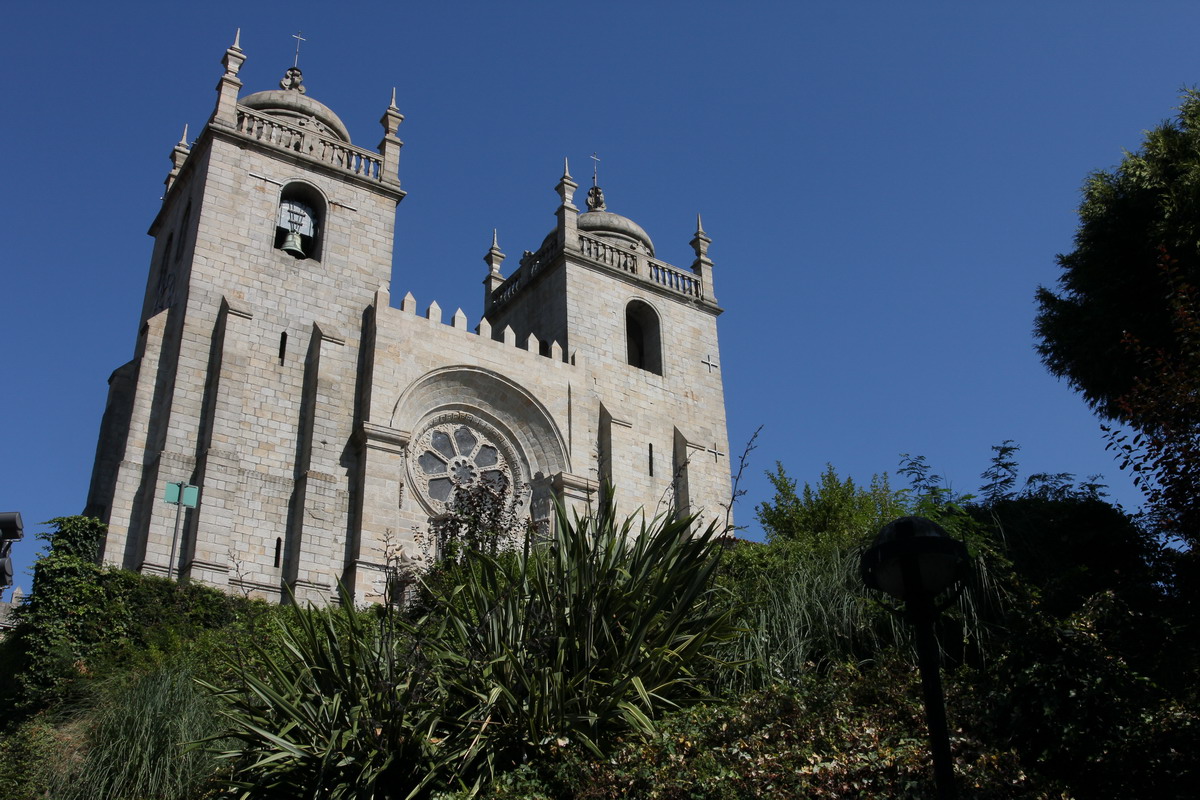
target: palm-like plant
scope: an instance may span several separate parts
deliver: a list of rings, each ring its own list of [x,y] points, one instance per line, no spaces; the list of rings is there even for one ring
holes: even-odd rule
[[[623,730],[648,731],[651,719],[664,709],[673,708],[697,692],[698,672],[713,645],[733,635],[730,605],[712,584],[717,561],[714,526],[693,535],[691,518],[659,518],[637,525],[635,517],[620,521],[610,499],[589,516],[570,519],[560,507],[552,539],[527,555],[474,556],[463,568],[463,580],[436,603],[445,613],[427,654],[441,666],[438,677],[460,720],[483,721],[492,728],[485,769],[520,761],[549,746],[580,745],[599,755],[607,736]]]
[[[339,800],[412,797],[438,776],[436,748],[439,704],[426,695],[419,655],[406,650],[403,624],[391,613],[380,614],[381,625],[372,625],[367,614],[354,609],[351,596],[343,589],[340,608],[329,610],[297,609],[289,625],[279,627],[278,653],[258,647],[256,664],[239,666],[240,687],[215,691],[228,702],[226,715],[233,724],[226,734],[235,744],[219,754],[233,763],[234,774],[227,795],[242,798],[324,798]]]
[[[407,621],[391,608],[378,611],[379,627],[371,625],[344,595],[341,610],[297,612],[293,625],[281,632],[283,658],[261,652],[262,668],[241,670],[243,688],[224,691],[238,747],[223,754],[236,764],[233,796],[350,799],[415,797],[438,785],[475,790],[497,772],[549,747],[581,746],[598,755],[615,732],[649,730],[651,718],[698,693],[698,670],[713,645],[732,635],[731,610],[712,582],[718,556],[714,526],[693,535],[690,518],[618,521],[611,499],[590,516],[569,518],[560,508],[551,540],[527,553],[471,553],[441,575],[419,620]]]

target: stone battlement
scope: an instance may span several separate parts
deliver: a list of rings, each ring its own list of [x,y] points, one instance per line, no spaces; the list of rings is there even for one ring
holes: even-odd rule
[[[561,344],[557,341],[550,342],[547,349],[542,347],[542,343],[534,334],[529,334],[523,342],[518,342],[517,337],[511,326],[505,326],[501,331],[495,332],[486,318],[482,318],[474,329],[469,328],[467,315],[460,308],[456,309],[448,324],[443,322],[441,306],[435,301],[431,302],[422,316],[418,315],[417,301],[411,292],[406,293],[398,309],[388,306],[388,294],[382,291],[377,294],[376,308],[385,308],[439,325],[444,329],[460,330],[467,334],[504,346],[527,351],[532,355],[572,366],[578,366],[578,357],[577,353],[566,354]]]

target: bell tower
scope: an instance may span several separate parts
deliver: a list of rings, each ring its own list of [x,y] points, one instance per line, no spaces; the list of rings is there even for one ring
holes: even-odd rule
[[[517,268],[505,279],[499,271],[501,257],[489,251],[484,312],[492,331],[511,330],[516,341],[560,342],[571,363],[586,368],[591,383],[575,396],[580,413],[589,417],[586,441],[596,455],[595,473],[601,484],[612,483],[624,504],[639,505],[650,515],[671,508],[681,513],[700,513],[704,524],[727,512],[730,488],[727,434],[716,320],[721,313],[713,289],[713,262],[708,255],[710,240],[698,217],[691,245],[696,257],[689,267],[676,267],[658,258],[652,238],[636,221],[610,210],[595,172],[586,197],[587,211],[581,213],[573,200],[578,187],[565,164],[558,186],[557,224],[535,252],[526,251]]]
[[[357,475],[348,444],[354,435],[352,410],[360,397],[359,355],[365,311],[390,282],[395,209],[405,195],[398,178],[401,116],[393,94],[380,122],[385,132],[376,152],[354,145],[346,127],[333,111],[310,96],[298,65],[287,69],[277,89],[240,96],[245,58],[238,36],[224,54],[213,114],[193,143],[184,138],[173,148],[163,204],[149,231],[154,243],[133,359],[112,374],[87,510],[110,525],[103,555],[105,563],[282,598],[286,586],[298,596],[324,602],[335,593],[347,550],[349,495]],[[175,507],[161,501],[167,482],[200,486],[199,506],[183,511],[177,528]]]

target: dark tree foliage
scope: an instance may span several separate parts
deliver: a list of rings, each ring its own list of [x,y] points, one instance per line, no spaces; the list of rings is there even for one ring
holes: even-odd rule
[[[1056,616],[1074,613],[1082,603],[1097,593],[1116,591],[1120,596],[1137,595],[1142,604],[1155,595],[1153,561],[1157,550],[1152,541],[1130,516],[1101,499],[1076,489],[1064,497],[1041,497],[1033,491],[971,508],[979,522],[994,526],[996,536],[1002,539],[1004,552],[1022,582],[1037,590],[1043,610]]]
[[[1169,358],[1180,354],[1181,346],[1173,320],[1170,282],[1158,265],[1164,249],[1175,261],[1178,277],[1190,285],[1200,285],[1200,93],[1192,89],[1184,94],[1176,117],[1148,132],[1140,151],[1128,153],[1115,170],[1093,172],[1084,184],[1074,251],[1057,258],[1063,271],[1056,291],[1041,286],[1037,293],[1039,312],[1036,320],[1037,348],[1050,372],[1069,381],[1098,413],[1107,418],[1138,424],[1130,415],[1136,411],[1120,404],[1146,373],[1143,355],[1129,345],[1133,339],[1144,352],[1162,353]]]
[[[1033,591],[1042,611],[1060,618],[1074,613],[1093,596],[1111,591],[1141,607],[1154,602],[1161,594],[1158,586],[1164,574],[1157,568],[1161,552],[1158,543],[1132,515],[1104,500],[1105,488],[1094,475],[1078,482],[1071,473],[1033,473],[1018,490],[1019,470],[1017,455],[1021,447],[1010,440],[994,447],[990,466],[980,475],[984,481],[979,498],[968,503],[966,509],[997,544],[1023,588]]]
[[[1200,534],[1200,306],[1196,288],[1183,278],[1177,261],[1164,251],[1160,259],[1160,271],[1170,290],[1166,297],[1175,339],[1174,351],[1150,347],[1130,335],[1126,344],[1143,366],[1130,391],[1117,400],[1124,418],[1132,421],[1133,431],[1106,427],[1109,448],[1117,452],[1122,468],[1133,472],[1134,481],[1146,494],[1149,504],[1148,510],[1158,531],[1186,542],[1194,548]]]

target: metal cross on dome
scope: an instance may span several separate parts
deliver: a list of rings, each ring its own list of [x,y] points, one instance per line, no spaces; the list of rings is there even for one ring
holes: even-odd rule
[[[589,157],[594,161],[593,180],[593,187],[596,187],[598,184],[598,165],[600,160],[595,152]]]
[[[306,41],[306,40],[302,35],[302,31],[299,31],[291,37],[297,40],[293,67],[298,67],[298,60],[301,42]]]

